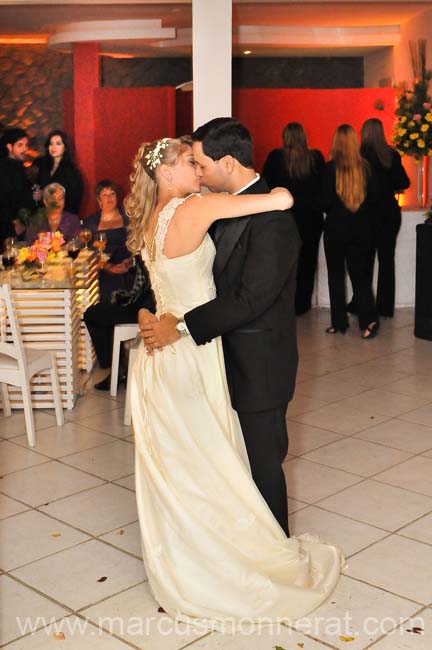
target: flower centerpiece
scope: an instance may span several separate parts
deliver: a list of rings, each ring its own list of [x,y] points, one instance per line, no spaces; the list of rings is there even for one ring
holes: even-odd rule
[[[38,237],[31,246],[19,248],[17,261],[18,265],[22,265],[24,268],[23,277],[27,276],[30,278],[33,273],[37,271],[37,266],[43,266],[47,263],[54,261],[61,250],[65,240],[61,232],[58,231],[54,232],[43,232],[39,233]]]

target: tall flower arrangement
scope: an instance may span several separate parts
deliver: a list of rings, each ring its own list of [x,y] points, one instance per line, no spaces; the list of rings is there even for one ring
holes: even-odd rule
[[[397,120],[393,134],[393,142],[401,155],[409,155],[419,160],[425,155],[432,156],[432,102],[427,93],[427,81],[425,80],[414,84],[413,90],[406,90],[401,94],[396,111]]]
[[[431,71],[426,71],[426,43],[425,39],[420,39],[417,43],[410,41],[410,55],[414,78],[413,90],[405,90],[401,93],[395,113],[397,118],[393,133],[393,142],[401,155],[413,156],[416,160],[420,160],[425,156],[432,156],[432,101],[428,93],[428,82],[431,77]]]

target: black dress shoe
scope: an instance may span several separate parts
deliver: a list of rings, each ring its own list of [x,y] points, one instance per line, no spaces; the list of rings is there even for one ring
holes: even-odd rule
[[[379,328],[379,321],[375,321],[372,325],[368,325],[361,335],[362,340],[367,340],[375,338],[378,332]]]

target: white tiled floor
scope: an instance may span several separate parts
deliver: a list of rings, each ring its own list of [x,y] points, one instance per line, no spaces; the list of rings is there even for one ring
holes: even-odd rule
[[[0,418],[0,646],[12,650],[46,650],[61,640],[63,650],[122,650],[128,648],[157,650],[269,650],[277,646],[283,648],[373,650],[432,650],[432,342],[413,338],[413,310],[398,310],[393,320],[384,321],[377,339],[362,342],[354,322],[345,336],[324,334],[329,321],[328,310],[316,310],[298,319],[300,358],[297,393],[287,412],[291,441],[285,467],[293,533],[309,532],[341,546],[347,558],[345,574],[329,600],[294,629],[283,625],[251,635],[248,631],[230,636],[173,626],[151,596],[142,562],[134,492],[132,429],[123,425],[124,389],[114,399],[89,388],[74,410],[65,413],[67,424],[59,429],[51,412],[36,412],[37,447],[28,450],[23,415],[16,411],[11,418]]]

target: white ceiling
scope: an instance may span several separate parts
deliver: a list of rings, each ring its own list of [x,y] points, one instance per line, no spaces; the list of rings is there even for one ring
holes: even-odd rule
[[[369,2],[362,0],[347,2],[326,0],[320,3],[309,0],[298,2],[287,0],[283,2],[234,0],[233,9],[233,55],[242,55],[245,50],[252,50],[252,56],[360,56],[377,49],[390,46],[397,42],[399,26],[419,13],[432,9],[432,2],[385,1]],[[91,0],[65,0],[57,5],[50,0],[36,0],[32,2],[21,0],[0,0],[0,42],[25,42],[34,37],[41,42],[55,41],[57,47],[66,51],[73,36],[85,29],[92,41],[91,27],[74,25],[72,30],[70,23],[97,21],[95,34],[101,42],[101,51],[134,56],[191,56],[192,0],[179,0],[169,3],[147,0],[116,2],[95,2]],[[138,30],[133,29],[134,21],[159,20],[147,29],[144,23],[137,23]]]

